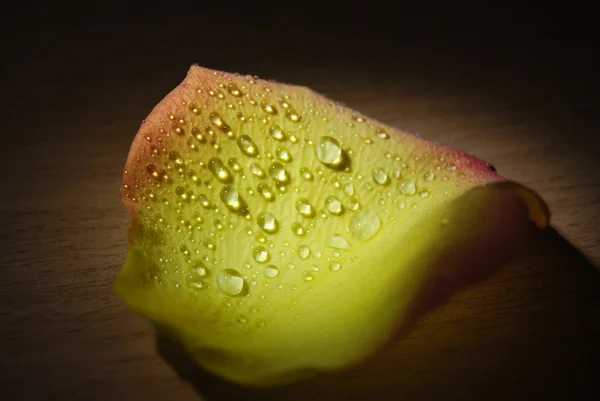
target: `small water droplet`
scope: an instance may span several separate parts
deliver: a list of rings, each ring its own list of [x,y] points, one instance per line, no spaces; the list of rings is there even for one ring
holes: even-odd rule
[[[376,134],[378,138],[383,139],[389,139],[390,136],[389,135],[387,132],[380,128],[377,129],[377,134]]]
[[[347,208],[352,211],[357,211],[360,207],[360,202],[355,198],[351,198],[347,200],[346,205]]]
[[[293,122],[299,122],[301,118],[299,114],[293,109],[291,107],[286,109],[285,114],[286,118]]]
[[[227,85],[227,91],[232,95],[236,97],[240,97],[244,95],[243,94],[238,87],[236,83],[235,83],[232,82]]]
[[[305,260],[309,258],[311,254],[311,250],[308,246],[304,245],[303,245],[298,248],[298,254],[300,258],[300,259]]]
[[[290,152],[287,149],[283,148],[278,148],[276,151],[276,155],[278,159],[286,163],[292,161],[292,156]]]
[[[304,271],[303,276],[304,281],[310,282],[311,281],[314,279],[314,276],[312,272],[305,272]]]
[[[235,187],[228,185],[222,188],[220,192],[220,198],[229,210],[235,213],[242,215],[248,214],[248,206]]]
[[[228,160],[228,164],[229,166],[233,171],[238,173],[242,171],[242,166],[241,166],[236,158],[231,158]]]
[[[350,245],[345,237],[339,234],[331,234],[327,237],[327,241],[326,243],[329,247],[337,249],[347,249],[351,246]]]
[[[270,254],[266,248],[262,246],[255,246],[253,250],[253,258],[259,263],[267,263],[270,259]]]
[[[331,264],[330,265],[330,269],[332,272],[336,272],[340,270],[342,266],[341,265],[340,263],[333,263]]]
[[[373,179],[377,184],[381,185],[385,185],[389,184],[390,180],[388,175],[384,170],[380,168],[376,168],[373,172]]]
[[[264,178],[265,176],[265,172],[262,168],[261,166],[256,163],[253,163],[251,166],[251,172],[255,177],[260,178]]]
[[[286,137],[286,136],[282,129],[277,125],[275,125],[270,128],[269,132],[271,137],[278,141],[285,141]]]
[[[343,156],[343,151],[340,144],[335,138],[328,136],[323,136],[318,138],[315,148],[316,155],[320,162],[324,164],[329,167],[336,168],[342,165],[344,157]]]
[[[279,229],[279,223],[275,216],[270,213],[266,212],[267,213],[261,213],[257,218],[257,222],[260,228],[267,233],[271,234],[276,233]]]
[[[231,296],[240,295],[243,291],[245,286],[245,282],[241,275],[237,270],[233,269],[225,269],[220,272],[217,278],[217,284],[219,289],[224,293]]]
[[[299,213],[304,217],[308,218],[312,218],[316,215],[315,210],[308,200],[304,198],[300,198],[296,203],[296,208]]]
[[[306,167],[302,167],[300,170],[301,176],[304,180],[308,181],[312,181],[314,177],[310,170]]]
[[[296,222],[291,225],[291,229],[292,231],[296,236],[303,237],[306,235],[306,231],[304,227],[298,222]]]
[[[411,179],[404,179],[400,181],[398,188],[401,193],[405,195],[411,196],[415,194],[416,192],[416,187],[415,182]]]
[[[261,195],[263,199],[270,202],[275,200],[275,194],[270,188],[267,184],[258,184],[257,188],[257,192]]]
[[[230,183],[232,180],[231,174],[227,168],[219,158],[211,158],[208,163],[208,168],[213,174],[217,179],[219,181],[223,183]]]
[[[350,232],[355,239],[359,241],[365,241],[375,236],[381,227],[381,221],[377,213],[369,209],[365,209],[360,211],[352,217],[349,226]]]
[[[430,191],[426,189],[423,190],[419,192],[419,196],[422,198],[425,198],[429,196],[430,195]]]
[[[264,99],[261,103],[261,108],[267,113],[273,115],[277,114],[277,110],[275,106],[268,101],[269,100]]]
[[[219,128],[223,126],[224,122],[219,113],[215,112],[212,112],[209,117],[210,122],[214,125]]]
[[[271,265],[267,265],[264,270],[264,275],[268,278],[273,278],[277,277],[280,273],[280,271],[278,267],[274,265],[270,264]]]
[[[206,196],[207,195],[201,194],[199,194],[197,198],[199,202],[203,207],[207,209],[211,208],[212,204],[211,203]]]
[[[457,167],[456,166],[454,163],[450,162],[446,164],[446,170],[451,171],[455,171]]]
[[[258,149],[254,142],[252,140],[248,135],[242,135],[237,138],[237,144],[239,148],[245,155],[253,157],[258,155]]]
[[[290,176],[288,172],[281,163],[275,162],[270,165],[269,170],[269,174],[276,182],[284,185],[288,184],[290,180]]]
[[[216,249],[216,245],[213,240],[209,239],[205,239],[203,243],[203,244],[206,248],[210,250],[214,250]]]
[[[345,194],[348,196],[350,196],[354,195],[355,192],[354,187],[352,183],[349,183],[345,184],[343,189]]]
[[[429,182],[434,180],[435,176],[436,175],[432,172],[428,171],[424,173],[424,180]]]
[[[325,200],[326,209],[332,214],[338,216],[342,214],[343,214],[344,210],[342,203],[338,197],[332,195],[328,196]]]

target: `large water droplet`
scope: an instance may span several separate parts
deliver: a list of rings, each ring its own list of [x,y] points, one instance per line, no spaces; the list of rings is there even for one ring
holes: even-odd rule
[[[237,144],[239,148],[242,152],[248,156],[249,156],[253,157],[258,155],[258,149],[254,142],[252,140],[248,135],[242,135],[237,138]]]
[[[377,213],[370,209],[366,209],[360,211],[353,216],[350,222],[349,227],[350,232],[355,239],[359,241],[365,241],[375,236],[381,227],[381,221]]]
[[[213,174],[217,179],[219,181],[223,183],[230,183],[232,180],[231,174],[227,168],[219,158],[211,158],[208,163],[208,168]]]
[[[292,231],[296,236],[303,237],[306,235],[306,231],[304,227],[298,222],[296,222],[291,225],[291,229]]]
[[[276,151],[276,155],[278,159],[286,163],[292,161],[292,156],[290,152],[287,149],[283,148],[278,148]]]
[[[332,195],[328,196],[325,200],[326,209],[332,214],[338,216],[342,214],[343,214],[344,210],[342,203],[338,197]]]
[[[265,232],[271,234],[276,233],[279,229],[279,223],[275,216],[270,213],[266,212],[267,213],[261,213],[257,218],[257,222],[260,228]]]
[[[324,164],[329,167],[336,168],[340,166],[343,162],[343,151],[340,144],[335,138],[328,136],[323,136],[318,139],[315,145],[315,150],[317,158]]]
[[[220,198],[229,210],[235,213],[242,215],[248,214],[248,208],[246,203],[240,195],[236,188],[232,186],[228,185],[222,188],[220,192]]]
[[[253,163],[251,166],[251,172],[255,177],[260,178],[264,178],[266,174],[265,173],[261,166],[256,163]]]
[[[373,172],[373,179],[377,184],[381,185],[385,185],[389,184],[390,180],[388,175],[384,170],[380,168],[376,168]]]
[[[300,259],[305,260],[309,258],[311,254],[311,250],[308,246],[304,245],[303,245],[298,248],[298,254],[300,258]]]
[[[261,195],[263,199],[270,202],[275,200],[275,193],[271,190],[269,186],[265,184],[258,184],[257,188],[257,192]]]
[[[278,141],[284,141],[286,138],[286,136],[282,129],[277,125],[275,125],[270,128],[269,132],[272,138],[273,138]]]
[[[220,272],[217,278],[217,284],[219,289],[224,293],[228,295],[233,296],[241,294],[244,290],[245,282],[241,275],[237,270],[233,269],[225,269],[221,272]]]
[[[278,267],[274,265],[270,264],[272,265],[267,265],[264,270],[264,275],[268,278],[273,278],[277,277],[280,273],[280,271]]]
[[[270,254],[265,247],[261,246],[255,246],[252,253],[253,254],[253,258],[259,263],[267,263],[270,259]]]
[[[350,245],[345,237],[339,234],[330,234],[327,238],[326,243],[329,247],[337,249],[347,249],[351,246]]]
[[[288,172],[281,163],[275,162],[270,165],[269,170],[269,176],[277,182],[284,185],[288,184],[290,180],[290,176]]]
[[[405,195],[411,196],[415,194],[416,192],[416,186],[415,182],[411,179],[404,179],[400,181],[398,188],[401,193]]]
[[[296,203],[296,208],[299,213],[304,217],[308,218],[312,218],[316,215],[315,210],[308,200],[304,198],[300,198]]]

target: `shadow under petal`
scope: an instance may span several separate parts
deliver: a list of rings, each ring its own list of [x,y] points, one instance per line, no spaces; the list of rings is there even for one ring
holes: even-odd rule
[[[466,400],[597,399],[597,368],[600,363],[600,276],[597,267],[551,227],[537,232],[523,254],[483,283],[459,293],[435,311],[425,317],[387,352],[379,354],[348,370],[322,374],[302,382],[271,388],[244,387],[221,379],[198,367],[178,344],[163,334],[157,334],[156,344],[160,356],[170,364],[181,378],[191,383],[206,400],[359,400],[388,397],[425,400]]]

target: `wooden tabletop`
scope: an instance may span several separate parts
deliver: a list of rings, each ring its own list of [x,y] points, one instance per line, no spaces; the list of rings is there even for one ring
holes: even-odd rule
[[[298,22],[271,26],[260,20],[206,18],[193,23],[165,23],[155,19],[39,29],[11,49],[15,61],[5,66],[0,199],[0,390],[11,400],[318,400],[349,399],[456,400],[579,399],[597,389],[600,360],[600,272],[600,172],[597,96],[588,42],[537,42],[512,38],[481,43],[470,38],[408,40],[403,30],[345,37],[324,25],[312,30]],[[156,337],[145,321],[131,313],[113,293],[111,285],[126,256],[129,216],[119,199],[120,180],[129,147],[141,121],[158,101],[183,79],[191,63],[309,86],[374,118],[464,150],[493,163],[501,174],[535,189],[548,203],[552,213],[552,228],[541,233],[522,260],[501,270],[485,283],[461,293],[425,319],[390,352],[348,372],[322,376],[308,382],[272,389],[248,389],[224,382],[190,366],[174,343]],[[355,28],[347,24],[345,35]]]

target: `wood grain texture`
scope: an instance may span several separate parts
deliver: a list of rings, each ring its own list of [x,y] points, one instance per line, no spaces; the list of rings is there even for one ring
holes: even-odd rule
[[[232,31],[218,35],[218,24],[159,24],[155,21],[83,27],[47,32],[31,41],[28,53],[9,65],[2,91],[10,100],[3,108],[3,148],[0,197],[1,222],[0,283],[0,389],[12,400],[306,400],[361,399],[446,400],[586,398],[595,389],[600,358],[600,275],[594,268],[600,261],[600,192],[596,100],[592,100],[587,48],[550,46],[530,54],[528,48],[487,50],[474,46],[448,48],[447,43],[343,40],[332,34],[310,39],[298,25],[287,26],[286,42],[271,42],[278,50],[244,44],[243,36],[251,33],[259,44],[270,38],[273,31],[239,20]],[[348,372],[320,377],[305,383],[272,389],[243,389],[193,369],[171,342],[156,338],[147,323],[131,313],[112,292],[112,282],[126,255],[129,217],[118,196],[122,171],[132,139],[141,121],[164,95],[180,82],[191,63],[307,85],[374,118],[465,150],[493,163],[500,173],[534,189],[550,204],[553,228],[539,235],[526,256],[477,287],[463,292],[428,317],[389,353]],[[384,59],[375,56],[390,53],[393,49],[404,57]]]

